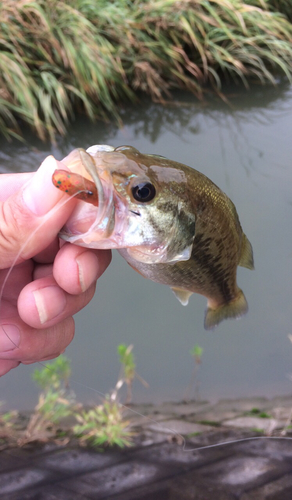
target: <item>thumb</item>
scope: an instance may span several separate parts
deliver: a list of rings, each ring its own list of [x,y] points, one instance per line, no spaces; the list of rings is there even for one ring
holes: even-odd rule
[[[74,208],[76,200],[68,198],[68,196],[56,189],[52,182],[52,175],[57,168],[68,169],[65,165],[57,161],[53,156],[49,156],[44,161],[35,174],[16,192],[4,201],[0,203],[0,268],[4,269],[10,266],[14,263],[19,263],[32,257],[47,247],[54,239]],[[1,188],[1,177],[0,179],[0,190]]]

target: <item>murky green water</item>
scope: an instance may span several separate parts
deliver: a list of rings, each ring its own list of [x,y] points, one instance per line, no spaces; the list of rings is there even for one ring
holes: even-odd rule
[[[182,398],[191,376],[193,364],[189,351],[196,343],[204,349],[199,377],[201,397],[205,399],[259,395],[271,396],[292,392],[292,382],[288,376],[292,369],[292,345],[287,336],[292,333],[291,275],[292,271],[292,89],[286,86],[276,89],[257,88],[249,93],[230,90],[231,108],[220,102],[199,104],[189,96],[177,96],[184,100],[184,105],[165,107],[145,102],[123,111],[124,128],[120,129],[112,125],[92,124],[80,118],[72,128],[70,136],[54,148],[29,138],[31,146],[14,143],[8,144],[3,141],[0,145],[0,167],[2,172],[35,170],[45,155],[53,153],[59,159],[75,147],[86,147],[96,143],[118,145],[129,144],[146,153],[157,153],[192,166],[204,173],[226,192],[236,205],[243,228],[253,245],[256,270],[252,272],[240,267],[238,271],[238,282],[247,297],[250,308],[248,315],[241,320],[225,321],[215,331],[207,332],[202,328],[206,298],[193,295],[187,308],[182,307],[168,288],[143,279],[129,268],[123,259],[114,252],[113,264],[99,281],[95,298],[88,307],[76,316],[76,336],[66,354],[72,359],[73,379],[72,385],[79,399],[92,402],[98,397],[92,389],[104,392],[114,387],[119,371],[116,348],[119,343],[134,344],[138,372],[151,386],[147,390],[137,382],[134,387],[134,401],[157,401]],[[27,408],[36,402],[36,392],[30,378],[33,367],[22,366],[0,379],[0,400],[5,400],[10,407]]]

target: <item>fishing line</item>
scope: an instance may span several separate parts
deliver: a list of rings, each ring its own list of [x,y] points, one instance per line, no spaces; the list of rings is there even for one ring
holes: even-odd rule
[[[183,452],[192,452],[199,451],[220,446],[224,446],[241,442],[255,440],[271,439],[276,440],[292,440],[292,437],[262,436],[248,437],[235,440],[227,441],[220,443],[187,449],[187,441],[181,434],[166,426],[163,426],[156,420],[143,414],[136,410],[118,402],[119,406],[126,409],[136,415],[144,418],[151,423],[155,423],[162,432],[169,431],[173,436],[177,436],[182,442],[182,448]],[[25,248],[39,229],[46,223],[48,219],[73,198],[79,194],[87,190],[81,190],[63,201],[58,203],[58,205],[51,210],[44,218],[44,219],[40,224],[30,235],[26,242],[24,243],[14,259],[4,279],[0,292],[0,312],[1,310],[1,306],[4,289],[11,274],[16,264],[18,259]],[[100,391],[74,379],[70,379],[72,383],[91,390],[105,399],[106,395]],[[5,334],[16,348],[19,348],[9,336],[3,325],[2,328]],[[36,363],[53,372],[53,370],[49,366],[40,361]]]

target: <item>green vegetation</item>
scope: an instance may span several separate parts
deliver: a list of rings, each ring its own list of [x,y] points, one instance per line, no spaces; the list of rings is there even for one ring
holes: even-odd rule
[[[261,410],[257,408],[253,408],[250,412],[246,413],[249,415],[256,416],[260,418],[272,418],[272,416],[266,412],[262,411]]]
[[[54,141],[56,134],[64,135],[68,124],[79,111],[93,119],[97,118],[119,120],[120,103],[126,100],[135,101],[137,91],[150,95],[154,100],[162,102],[169,97],[171,89],[179,88],[189,90],[201,99],[208,84],[223,97],[221,83],[230,80],[244,83],[247,87],[249,79],[275,84],[281,75],[291,79],[292,69],[292,27],[291,23],[292,1],[288,0],[221,0],[116,0],[3,0],[0,4],[0,132],[8,138],[21,134],[21,122],[28,123],[41,139],[49,138]]]
[[[79,411],[75,416],[77,420],[78,424],[73,427],[73,433],[78,437],[81,444],[88,443],[98,447],[106,445],[111,446],[115,445],[121,447],[130,446],[132,434],[129,429],[130,425],[129,421],[124,420],[125,405],[121,405],[116,401],[118,393],[125,383],[127,387],[127,392],[125,404],[129,404],[132,400],[132,386],[135,377],[138,377],[144,385],[149,386],[136,372],[136,365],[132,351],[133,345],[126,346],[125,344],[120,344],[117,349],[118,354],[121,365],[120,375],[113,391],[105,396],[102,404],[88,410]]]
[[[261,418],[272,418],[272,415],[271,415],[266,412],[260,412],[258,416]]]
[[[132,387],[133,381],[135,377],[136,363],[135,365],[134,357],[132,351],[133,345],[127,346],[123,344],[120,344],[117,349],[117,350],[122,368],[121,373],[119,379],[125,382],[127,386],[127,394],[126,403],[130,403],[132,399]]]
[[[36,369],[33,374],[33,379],[41,389],[36,407],[28,420],[21,418],[17,412],[9,412],[0,414],[0,450],[12,445],[23,445],[34,441],[45,442],[52,440],[58,443],[66,444],[72,438],[76,438],[81,445],[88,444],[96,447],[115,446],[123,447],[130,446],[133,434],[130,430],[130,423],[123,418],[127,407],[117,402],[118,392],[124,383],[125,379],[119,379],[113,392],[105,396],[101,404],[86,410],[81,404],[76,402],[76,397],[69,387],[69,380],[71,373],[70,362],[65,356],[61,355],[57,359],[40,369]],[[135,366],[132,351],[133,346],[123,346],[118,348],[121,353],[125,372],[130,378],[129,370],[132,365],[132,376],[135,377]]]
[[[138,378],[142,384],[146,387],[148,387],[148,383],[137,374],[136,369],[136,365],[132,351],[133,345],[127,346],[123,344],[120,344],[117,349],[118,354],[121,365],[121,370],[119,378],[119,388],[121,388],[122,384],[126,383],[127,387],[127,392],[126,401],[125,405],[131,403],[132,399],[132,387],[134,379]]]
[[[197,364],[200,364],[203,352],[203,348],[197,345],[195,345],[190,351],[190,353],[194,359]]]
[[[30,418],[24,434],[19,440],[20,445],[33,441],[45,441],[51,438],[58,439],[65,436],[59,436],[59,425],[61,421],[67,417],[70,417],[75,410],[75,396],[69,389],[68,383],[71,372],[69,360],[65,356],[61,355],[56,360],[40,369],[36,369],[33,374],[33,379],[42,390],[39,396],[38,402]],[[68,441],[68,435],[64,439]]]
[[[220,422],[216,421],[208,420],[198,420],[197,423],[204,425],[206,425],[216,427],[220,427]]]
[[[78,424],[73,427],[73,433],[79,437],[80,444],[87,443],[87,442],[96,447],[107,446],[118,446],[121,448],[131,445],[131,434],[129,430],[129,421],[124,420],[123,415],[124,408],[118,403],[110,398],[109,394],[102,404],[88,410],[84,410],[76,414],[76,417]]]
[[[253,415],[257,415],[259,414],[261,410],[257,408],[252,408],[249,413],[249,414]]]
[[[203,348],[197,345],[195,345],[190,351],[190,353],[194,360],[194,366],[190,382],[185,394],[184,399],[188,400],[193,386],[194,386],[195,400],[200,400],[199,385],[198,373],[202,360]]]
[[[9,411],[11,412],[6,412],[2,414],[0,414],[0,451],[6,448],[8,442],[13,442],[14,440],[14,430],[17,424],[18,415],[18,411]],[[4,403],[0,402],[0,406]]]
[[[292,4],[291,0],[268,0],[264,3],[267,5],[268,9],[274,12],[279,12],[286,16],[291,22],[292,20]]]

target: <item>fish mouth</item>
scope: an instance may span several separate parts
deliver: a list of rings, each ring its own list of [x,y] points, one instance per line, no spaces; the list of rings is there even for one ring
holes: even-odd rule
[[[78,245],[94,248],[104,249],[120,247],[126,219],[125,214],[127,210],[125,200],[121,200],[115,191],[110,170],[106,166],[100,165],[95,160],[96,155],[102,156],[105,153],[114,151],[113,146],[99,145],[89,147],[87,151],[81,149],[73,151],[64,161],[69,169],[86,177],[93,181],[97,189],[98,203],[98,207],[84,201],[78,200],[76,207],[60,233],[62,239]]]

